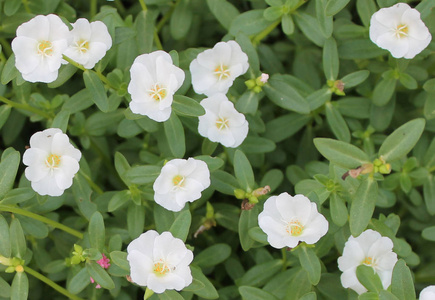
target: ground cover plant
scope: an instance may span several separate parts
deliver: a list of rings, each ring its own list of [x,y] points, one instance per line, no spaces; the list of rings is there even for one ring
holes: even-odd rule
[[[86,1],[0,0],[0,299],[307,299],[435,299],[435,264],[433,250],[435,239],[435,41],[435,1],[357,0],[94,0]]]

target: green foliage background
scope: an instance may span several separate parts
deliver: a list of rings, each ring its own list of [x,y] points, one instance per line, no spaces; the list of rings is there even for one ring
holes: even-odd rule
[[[0,299],[64,299],[141,299],[145,290],[125,280],[129,270],[125,249],[129,242],[147,230],[170,231],[193,248],[195,258],[192,265],[193,283],[181,292],[168,291],[151,299],[358,299],[357,293],[341,288],[337,261],[348,238],[370,228],[394,240],[394,249],[400,259],[394,270],[392,284],[388,291],[382,290],[377,277],[363,267],[358,268],[358,278],[370,290],[359,299],[413,299],[422,288],[435,282],[435,263],[432,249],[435,239],[435,78],[435,41],[413,60],[396,59],[370,41],[368,31],[370,16],[381,7],[387,7],[399,2],[394,0],[167,0],[121,1],[0,0],[0,82],[0,150],[0,256],[14,259],[14,265],[26,265],[21,273],[0,264]],[[81,17],[102,21],[108,26],[114,45],[93,70],[83,71],[71,64],[62,66],[58,80],[49,84],[32,84],[24,81],[15,67],[10,43],[18,26],[36,15],[56,13],[67,23]],[[200,52],[222,40],[235,39],[249,57],[250,68],[230,89],[228,97],[249,121],[249,136],[238,149],[225,148],[199,136],[196,117],[204,113],[198,102],[204,97],[195,94],[190,84],[189,64]],[[274,195],[283,192],[304,194],[314,201],[330,223],[329,233],[313,247],[302,245],[292,251],[274,249],[267,244],[265,235],[258,226],[257,217],[267,196],[262,196],[252,210],[240,211],[241,200],[235,198],[234,190],[241,189],[247,193],[269,184]],[[83,154],[73,186],[60,197],[39,196],[34,193],[25,177],[21,157],[33,132],[56,126],[67,133]],[[186,73],[186,80],[175,97],[171,119],[159,124],[128,109],[129,68],[137,55],[164,49]],[[166,159],[195,157],[206,161],[211,171],[212,184],[202,197],[177,214],[154,204],[152,185]],[[419,10],[431,33],[435,35],[435,0],[405,1]],[[270,74],[269,81],[258,94],[243,82],[258,77],[263,72]],[[373,167],[368,174],[342,179],[345,173],[360,166]],[[112,266],[106,272],[94,262],[101,258],[101,252],[110,257]],[[91,275],[103,288],[98,290],[88,281]],[[194,238],[194,234],[201,225],[210,228]],[[56,283],[61,287],[60,293],[53,288]]]

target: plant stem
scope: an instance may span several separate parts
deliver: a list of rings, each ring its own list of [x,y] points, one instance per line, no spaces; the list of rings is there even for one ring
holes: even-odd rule
[[[255,46],[260,43],[261,40],[263,39],[274,29],[281,23],[281,19],[278,19],[278,20],[271,24],[261,32],[255,36],[252,40],[253,45]]]
[[[96,15],[97,11],[97,0],[91,0],[90,3],[90,19],[91,19]]]
[[[144,1],[145,0],[139,0],[139,2],[141,6],[143,11],[147,11],[147,7]]]
[[[0,101],[3,102],[8,105],[15,108],[25,110],[41,116],[47,119],[51,119],[54,117],[53,116],[43,111],[31,106],[27,104],[16,102],[10,100],[2,96],[0,96]]]
[[[287,248],[283,248],[281,249],[282,255],[283,264],[282,271],[285,271],[287,266],[286,267],[287,259]]]
[[[101,195],[102,194],[105,192],[95,183],[93,181],[90,177],[81,170],[79,170],[79,174],[83,176],[94,191]]]
[[[27,13],[31,14],[32,13],[28,5],[28,0],[22,0],[23,5]]]
[[[64,231],[80,239],[83,239],[83,235],[82,233],[67,226],[52,220],[46,217],[41,216],[32,212],[16,207],[0,204],[0,211],[5,211],[18,214],[24,216],[37,220]]]
[[[45,283],[50,286],[57,291],[69,298],[75,300],[83,300],[83,299],[71,293],[65,289],[46,277],[38,272],[26,266],[24,266],[24,271],[29,274]]]
[[[119,0],[115,0],[115,5],[118,10],[120,13],[120,14],[124,16],[126,14],[126,10],[121,1]]]
[[[158,23],[156,26],[156,31],[159,32],[164,25],[171,16],[177,5],[177,3],[173,5],[162,18]]]
[[[159,50],[163,50],[163,47],[161,43],[160,39],[156,30],[154,32],[154,41],[156,45],[156,46]]]

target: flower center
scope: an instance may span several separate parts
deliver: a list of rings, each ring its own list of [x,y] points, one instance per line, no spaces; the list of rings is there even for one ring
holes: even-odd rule
[[[228,119],[223,117],[219,117],[216,121],[216,127],[220,130],[229,128],[229,121]]]
[[[287,223],[286,227],[286,231],[289,235],[294,236],[300,236],[302,233],[304,228],[301,223],[297,220],[293,221],[291,221]]]
[[[165,261],[161,260],[155,262],[153,268],[153,272],[158,276],[163,276],[170,272],[171,270]]]
[[[52,154],[48,156],[45,163],[46,163],[46,166],[51,169],[55,169],[59,167],[61,160],[59,155]]]
[[[214,73],[218,78],[220,80],[224,79],[228,79],[230,76],[230,72],[228,67],[224,65],[220,64],[222,65],[216,67],[214,71]]]
[[[75,42],[76,46],[77,47],[79,52],[83,54],[87,52],[89,49],[89,41],[85,40],[80,40]]]
[[[360,263],[374,268],[377,266],[376,261],[374,258],[370,257],[365,257],[365,259]]]
[[[49,41],[42,41],[40,42],[39,42],[37,47],[38,49],[38,54],[46,56],[51,56],[53,52],[53,47],[51,42]]]
[[[399,24],[396,28],[394,32],[394,35],[399,39],[408,36],[408,26],[405,24]]]
[[[185,178],[184,177],[180,175],[176,175],[172,180],[175,187],[182,187],[184,183]]]
[[[166,88],[161,86],[162,85],[155,84],[154,87],[147,91],[152,98],[157,101],[161,101],[162,100],[166,97],[167,93],[167,89]]]

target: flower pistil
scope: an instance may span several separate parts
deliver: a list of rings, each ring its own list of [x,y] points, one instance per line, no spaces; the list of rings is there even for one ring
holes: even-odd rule
[[[227,118],[223,117],[219,117],[216,121],[216,127],[220,130],[229,128],[229,120]]]
[[[229,68],[226,66],[222,64],[221,64],[215,68],[214,73],[218,78],[220,80],[229,78],[230,76]]]
[[[171,271],[171,269],[166,262],[162,259],[158,260],[160,261],[155,262],[153,268],[153,272],[158,276],[163,276],[165,275]]]
[[[61,160],[61,156],[54,154],[50,154],[47,158],[45,164],[46,162],[46,166],[51,169],[57,169],[59,167]]]
[[[286,227],[286,231],[289,235],[294,236],[299,236],[302,234],[304,227],[298,220],[294,220],[287,223]]]
[[[408,26],[405,24],[399,24],[396,28],[394,32],[395,37],[398,39],[408,36]]]
[[[75,42],[76,47],[80,53],[84,54],[85,53],[89,50],[89,42],[90,41],[81,39]]]
[[[158,84],[155,84],[154,87],[147,91],[152,98],[157,101],[161,101],[162,100],[166,97],[167,93],[167,89]]]
[[[38,49],[38,54],[40,55],[47,56],[51,56],[53,52],[53,46],[51,42],[49,41],[44,40],[40,42],[39,42],[37,47]]]

